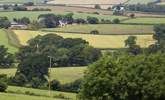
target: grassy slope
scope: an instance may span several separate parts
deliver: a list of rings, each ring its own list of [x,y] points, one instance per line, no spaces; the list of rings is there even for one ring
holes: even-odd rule
[[[153,33],[153,26],[149,25],[130,25],[114,24],[100,24],[94,25],[88,24],[90,25],[72,25],[60,28],[48,29],[44,29],[42,30],[53,31],[69,32],[76,32],[85,33],[89,33],[93,30],[97,30],[102,34],[132,34],[136,33],[140,34],[147,33]]]
[[[9,18],[11,20],[14,18],[18,18],[27,17],[31,19],[32,20],[37,20],[38,16],[41,14],[46,14],[50,13],[59,14],[66,14],[66,12],[60,12],[56,11],[58,12],[44,11],[14,11],[16,12],[0,12],[1,13],[0,16],[0,17],[5,16]],[[111,20],[115,18],[124,19],[128,17],[120,16],[115,16],[111,15],[113,16],[105,15],[101,15],[93,14],[79,13],[74,13],[74,18],[82,18],[86,19],[88,17],[86,16],[91,16],[96,17],[100,19],[107,19]]]
[[[9,52],[14,53],[18,50],[16,47],[12,46],[11,45],[9,42],[7,33],[2,29],[0,29],[0,45],[5,45],[5,48],[6,46],[9,50]]]
[[[48,90],[43,90],[30,88],[18,87],[13,86],[9,86],[7,90],[7,92],[11,93],[10,92],[16,93],[14,92],[17,92],[19,94],[25,94],[25,92],[30,91],[28,92],[32,93],[43,96],[49,96],[49,94]],[[66,97],[74,99],[76,98],[76,94],[72,93],[62,92],[55,91],[51,91],[51,96],[55,96],[61,94],[62,94]]]
[[[83,73],[86,68],[87,67],[63,67],[65,68],[61,67],[63,68],[52,68],[51,71],[51,75],[52,79],[56,79],[60,81],[62,83],[68,83],[80,78],[83,76]],[[14,68],[10,69],[0,69],[0,74],[7,74],[9,76],[14,76],[16,71],[16,69]]]
[[[19,94],[7,93],[0,93],[0,99],[3,100],[61,100],[63,99],[59,99],[44,97],[35,96],[23,95]]]
[[[45,33],[38,31],[32,31],[20,30],[16,30],[14,31],[20,40],[21,44],[26,45],[26,42],[30,39],[38,35],[44,35],[50,33],[57,34],[64,37],[65,38],[81,38],[89,42],[89,44],[97,48],[103,48],[101,49],[108,48],[116,48],[116,49],[120,48],[124,48],[125,47],[124,45],[124,41],[131,35],[100,35],[84,34],[79,34],[63,33],[48,32],[46,33],[45,31]],[[152,44],[154,41],[152,37],[152,35],[134,35],[137,36],[137,44],[138,44],[142,47],[148,47],[148,45]]]
[[[165,24],[165,18],[136,18],[134,19],[130,19],[123,22],[125,23],[132,23],[145,24]]]

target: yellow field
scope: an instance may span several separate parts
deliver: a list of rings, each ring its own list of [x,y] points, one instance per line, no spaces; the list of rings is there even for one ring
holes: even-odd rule
[[[100,49],[109,48],[117,49],[119,48],[123,48],[125,47],[124,42],[130,35],[100,35],[84,34],[80,34],[64,33],[54,33],[53,31],[53,33],[61,36],[65,38],[81,38],[89,42],[89,44],[95,47],[96,48],[102,48]],[[32,38],[33,38],[38,35],[43,35],[48,34],[48,32],[44,32],[44,33],[40,31],[36,31],[20,30],[14,30],[15,34],[19,37],[18,38],[20,41],[22,45],[27,45],[27,41]],[[133,35],[137,37],[137,44],[138,44],[142,47],[147,47],[152,44],[154,43],[154,41],[152,37],[152,35]]]

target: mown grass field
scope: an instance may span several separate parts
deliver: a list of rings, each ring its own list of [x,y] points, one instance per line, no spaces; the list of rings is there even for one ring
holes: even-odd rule
[[[57,14],[66,14],[69,12],[61,12],[55,11],[57,12],[51,11],[15,11],[13,12],[0,12],[0,17],[4,17],[5,16],[9,18],[11,20],[14,18],[18,18],[27,17],[32,20],[37,20],[38,16],[41,14],[50,14],[48,13]],[[81,18],[85,19],[88,17],[86,16],[96,17],[101,20],[102,19],[106,19],[113,20],[115,18],[123,19],[128,18],[124,16],[120,16],[106,15],[100,15],[94,14],[80,13],[74,13],[74,16],[72,17],[77,18]]]
[[[60,98],[59,95],[63,95],[66,98],[70,98],[68,99],[75,100],[76,98],[76,94],[74,93],[61,92],[57,91],[51,91],[51,97],[49,97],[49,91],[47,90],[34,89],[30,88],[20,87],[13,86],[9,86],[6,91],[8,93],[0,93],[0,100],[65,100],[67,99]],[[28,93],[35,94],[33,96],[26,93]]]
[[[2,29],[0,29],[0,45],[4,45],[7,49],[8,47],[8,50],[10,53],[14,53],[19,49],[13,46],[9,43],[9,38],[6,32]]]
[[[64,33],[48,32],[35,31],[19,30],[14,30],[15,35],[16,34],[22,45],[27,45],[27,41],[32,38],[33,38],[38,35],[44,35],[50,33],[59,35],[65,38],[81,38],[89,42],[90,45],[96,47],[94,48],[99,48],[103,49],[107,48],[116,49],[124,48],[125,46],[124,41],[131,35],[100,35],[84,34]],[[142,47],[148,47],[149,45],[154,43],[154,41],[152,37],[152,35],[133,35],[137,37],[137,44],[138,44]]]
[[[59,68],[52,68],[51,71],[51,76],[52,80],[55,79],[59,80],[62,84],[67,83],[69,83],[75,81],[77,79],[79,79],[83,77],[83,74],[86,68],[87,67],[61,67]],[[0,69],[0,74],[7,74],[10,78],[10,76],[14,76],[16,71],[16,68],[11,68],[9,69]]]
[[[89,33],[94,30],[98,30],[100,33],[101,34],[143,34],[154,33],[153,30],[153,26],[151,25],[132,25],[116,24],[96,24],[94,25],[89,24],[85,25],[71,25],[63,27],[50,29],[42,29],[48,31],[53,31],[68,32],[86,33]]]
[[[165,17],[163,18],[151,18],[147,17],[149,18],[136,18],[127,20],[122,23],[134,23],[137,24],[135,23],[140,24],[165,24]]]
[[[55,98],[57,99],[53,98],[43,97],[42,96],[38,97],[40,96],[32,96],[20,94],[8,93],[0,93],[0,99],[3,100],[61,100],[63,99],[59,99]]]
[[[7,90],[6,90],[9,94],[11,92],[20,94],[24,94],[29,91],[31,93],[33,93],[37,95],[46,96],[48,97],[49,95],[49,91],[47,90],[35,89],[31,88],[19,87],[13,86],[9,86]],[[72,93],[63,92],[55,91],[51,91],[51,96],[54,97],[52,96],[56,96],[60,94],[61,94],[68,98],[72,98],[72,100],[76,98],[76,94]]]

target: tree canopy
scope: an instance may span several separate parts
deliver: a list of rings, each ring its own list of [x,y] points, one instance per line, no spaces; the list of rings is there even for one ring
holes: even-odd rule
[[[165,54],[157,53],[159,54],[152,54],[148,56],[144,55],[139,55],[135,56],[129,55],[125,55],[117,57],[109,55],[107,55],[95,63],[91,65],[85,73],[84,79],[80,93],[80,99],[85,100],[161,100],[165,99],[165,77],[164,79],[165,71]]]

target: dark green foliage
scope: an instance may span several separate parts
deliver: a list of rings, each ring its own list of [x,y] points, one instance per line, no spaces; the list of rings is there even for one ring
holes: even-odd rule
[[[15,18],[12,20],[20,24],[25,24],[26,25],[30,24],[30,19],[26,17],[25,17],[18,19]]]
[[[164,100],[165,98],[165,77],[164,79],[165,73],[165,54],[158,53],[160,54],[144,55],[130,56],[126,55],[120,56],[114,56],[108,55],[102,58],[98,61],[89,67],[85,74],[83,82],[81,91],[79,95],[80,99],[85,100]]]
[[[10,80],[10,84],[20,86],[24,86],[26,84],[27,80],[26,76],[24,74],[17,72],[15,76],[16,77],[11,78]]]
[[[33,6],[35,4],[32,2],[28,2],[23,4],[26,6]]]
[[[154,33],[153,37],[156,41],[156,43],[150,46],[149,45],[148,52],[151,53],[159,52],[159,51],[163,53],[165,52],[165,25],[161,24],[163,25],[155,25],[154,27],[155,35]]]
[[[89,33],[91,34],[99,34],[99,31],[98,30],[94,30]]]
[[[118,18],[114,18],[116,19],[113,19],[112,23],[117,24],[121,23],[120,22],[120,20]]]
[[[73,82],[62,85],[61,86],[60,92],[61,91],[67,92],[71,92],[78,93],[79,92],[82,81],[83,80],[79,79],[77,80],[76,80]]]
[[[7,80],[7,75],[3,74],[0,74],[0,92],[5,92],[5,91],[7,88],[8,87],[7,84],[8,78]]]
[[[7,17],[0,17],[0,28],[9,28],[11,24]]]
[[[8,49],[3,46],[0,46],[0,68],[6,68],[11,67],[14,63],[14,56],[12,54],[8,53]]]
[[[31,87],[33,87],[37,88],[40,87],[47,82],[45,76],[48,76],[49,59],[48,57],[50,56],[54,58],[52,60],[51,58],[52,67],[59,66],[82,66],[87,65],[97,60],[101,55],[101,51],[90,46],[89,45],[86,41],[78,38],[76,39],[68,38],[64,39],[63,37],[53,34],[48,34],[43,36],[38,36],[35,38],[28,41],[29,45],[27,46],[21,47],[18,54],[17,53],[17,58],[19,62],[17,72],[14,78],[16,84],[17,82],[19,86],[20,85],[25,83],[25,85],[30,83]],[[19,80],[19,79],[21,76],[23,80]]]
[[[58,90],[59,91],[61,87],[61,85],[59,81],[55,80],[51,81],[51,89],[54,90]]]
[[[125,46],[129,48],[128,49],[127,52],[134,55],[140,54],[142,51],[139,45],[136,44],[136,42],[137,38],[134,36],[129,36],[127,40],[125,40]]]
[[[0,81],[0,92],[5,92],[5,91],[7,88],[7,83],[6,83],[2,81]]]
[[[98,24],[99,22],[98,18],[94,17],[92,17],[88,16],[87,19],[88,23],[91,24]]]
[[[96,4],[95,7],[95,9],[101,9],[101,6],[98,4]]]
[[[21,6],[15,5],[13,8],[14,11],[27,11],[28,10],[25,6]]]
[[[74,14],[73,13],[69,13],[65,15],[61,15],[49,14],[42,14],[38,17],[39,21],[39,23],[43,26],[47,28],[54,28],[59,26],[59,21],[61,20],[67,22],[68,24],[72,24],[74,20],[73,17]]]
[[[77,18],[79,19],[75,19],[74,22],[74,23],[81,24],[86,24],[87,23],[86,20],[85,20],[81,18]]]

